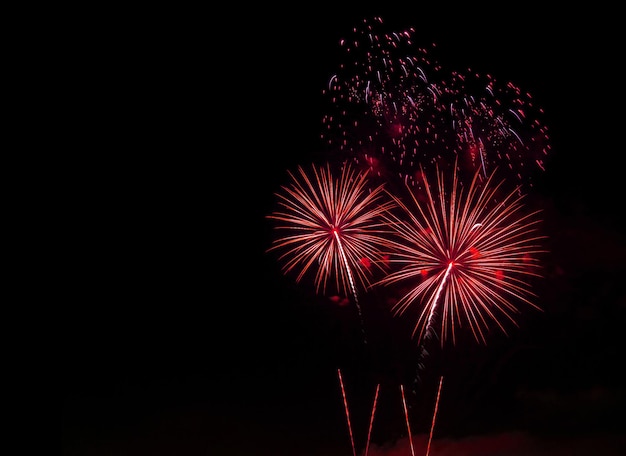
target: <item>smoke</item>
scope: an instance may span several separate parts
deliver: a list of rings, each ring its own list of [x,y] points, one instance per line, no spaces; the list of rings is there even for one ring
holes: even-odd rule
[[[618,434],[598,434],[575,437],[569,436],[538,436],[523,432],[506,432],[498,434],[467,437],[459,439],[444,439],[434,440],[431,444],[429,456],[590,456],[623,456],[626,449],[626,437]],[[416,435],[409,441],[408,437],[399,440],[390,445],[381,446],[371,445],[366,456],[412,456],[411,447],[411,442],[415,456],[425,456],[427,451],[428,435]],[[365,456],[363,452],[358,456]]]

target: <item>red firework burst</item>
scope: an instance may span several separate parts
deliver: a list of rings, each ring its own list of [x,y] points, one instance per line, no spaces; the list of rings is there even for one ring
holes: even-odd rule
[[[479,177],[484,180],[497,167],[507,180],[525,191],[534,186],[535,176],[545,170],[546,160],[551,148],[548,130],[542,120],[544,113],[529,93],[510,82],[502,83],[490,75],[482,75],[472,71],[443,73],[441,65],[430,56],[432,50],[414,45],[415,30],[387,31],[381,18],[365,21],[340,43],[340,48],[345,54],[345,60],[331,77],[323,93],[328,103],[328,113],[323,116],[321,137],[332,152],[351,159],[363,169],[370,169],[373,175],[395,180],[399,179],[419,185],[417,174],[421,166],[432,170],[436,166],[458,166],[463,179],[471,180],[475,171],[480,171]]]
[[[417,319],[413,334],[417,334],[420,342],[431,335],[436,315],[441,314],[440,326],[441,344],[450,336],[455,340],[455,328],[467,323],[477,342],[486,343],[486,332],[493,323],[506,334],[505,320],[516,324],[515,315],[519,313],[518,304],[526,304],[536,309],[541,309],[531,300],[536,296],[532,291],[531,278],[540,277],[538,256],[546,251],[540,245],[545,236],[539,235],[537,211],[524,213],[523,197],[517,189],[509,193],[501,192],[501,183],[493,183],[494,171],[482,182],[477,171],[469,187],[464,188],[456,172],[452,173],[451,188],[446,187],[445,173],[438,171],[435,188],[425,181],[425,197],[420,199],[414,188],[407,186],[410,197],[408,204],[392,194],[401,212],[388,214],[388,223],[398,236],[395,246],[398,250],[390,259],[390,266],[399,264],[400,268],[390,273],[378,283],[386,285],[409,281],[409,291],[403,294],[392,308],[396,314],[401,314],[418,305]]]
[[[383,270],[387,260],[383,247],[389,244],[388,238],[389,230],[384,224],[381,216],[395,204],[387,197],[382,184],[370,191],[366,172],[358,172],[349,165],[343,166],[339,176],[334,176],[329,164],[319,167],[313,166],[309,174],[300,165],[296,174],[289,172],[290,183],[281,187],[281,191],[276,193],[279,209],[266,217],[276,222],[274,228],[282,234],[273,241],[268,251],[282,250],[279,259],[283,263],[283,270],[285,274],[297,271],[296,281],[300,282],[308,273],[313,274],[317,292],[325,292],[328,282],[334,280],[338,293],[352,294],[357,300],[356,285],[366,288],[370,284],[375,268]]]

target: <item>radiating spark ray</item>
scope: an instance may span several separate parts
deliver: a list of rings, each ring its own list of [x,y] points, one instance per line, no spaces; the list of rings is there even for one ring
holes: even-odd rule
[[[352,275],[351,269],[342,245],[341,239],[339,235],[337,230],[333,230],[333,233],[337,242],[338,248],[340,252],[348,277],[349,282],[352,290],[359,316],[361,327],[365,343],[367,341],[364,329],[364,324],[363,320],[362,311],[358,300],[358,296]]]

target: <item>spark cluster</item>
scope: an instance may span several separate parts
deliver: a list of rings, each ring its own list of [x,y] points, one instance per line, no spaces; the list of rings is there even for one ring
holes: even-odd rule
[[[328,108],[322,119],[322,138],[324,143],[342,159],[349,158],[359,165],[386,179],[400,179],[413,185],[420,185],[420,168],[434,169],[457,164],[467,179],[471,179],[475,170],[480,170],[480,178],[485,180],[495,167],[514,185],[523,184],[522,190],[531,189],[536,174],[545,168],[545,161],[551,147],[547,128],[543,122],[544,111],[534,103],[532,95],[510,82],[502,83],[490,75],[484,75],[470,70],[445,72],[440,64],[430,56],[435,47],[419,47],[414,44],[414,28],[398,32],[386,32],[381,18],[374,18],[353,29],[350,37],[339,42],[345,61],[331,77],[323,92]]]
[[[322,118],[322,138],[327,158],[325,165],[289,172],[290,183],[276,193],[279,208],[269,215],[278,234],[268,251],[278,251],[284,274],[294,274],[297,282],[310,275],[318,293],[324,293],[331,282],[339,293],[353,296],[358,306],[357,288],[369,290],[376,286],[403,285],[407,290],[392,306],[394,314],[415,314],[414,334],[420,342],[433,334],[438,324],[441,340],[455,340],[457,328],[467,326],[478,343],[485,343],[492,325],[506,332],[506,322],[515,323],[522,303],[538,310],[531,284],[540,274],[540,257],[544,252],[537,210],[526,210],[523,197],[532,189],[534,173],[543,171],[550,148],[548,131],[541,119],[544,111],[535,104],[531,95],[510,82],[502,84],[493,77],[470,71],[445,73],[442,66],[430,57],[430,50],[414,45],[414,29],[388,33],[381,18],[373,18],[354,28],[350,36],[339,43],[344,58],[322,92],[328,107]]]

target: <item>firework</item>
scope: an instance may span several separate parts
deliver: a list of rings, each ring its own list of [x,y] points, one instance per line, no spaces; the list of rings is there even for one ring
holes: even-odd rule
[[[400,179],[413,185],[420,185],[419,167],[430,168],[458,165],[459,171],[470,179],[476,171],[480,171],[479,178],[486,179],[496,167],[515,185],[522,185],[526,190],[534,185],[534,176],[545,169],[545,162],[550,149],[547,127],[542,122],[543,111],[534,101],[532,96],[511,82],[502,84],[490,75],[482,75],[469,69],[465,72],[444,72],[442,66],[430,56],[436,46],[420,47],[414,43],[414,30],[386,31],[382,19],[374,18],[353,29],[351,35],[339,43],[346,60],[331,77],[323,93],[328,103],[328,113],[323,116],[321,137],[332,152],[351,159],[363,169],[370,169],[373,175],[389,180]]]
[[[432,335],[437,314],[441,314],[440,327],[441,344],[451,336],[454,343],[456,326],[468,325],[476,341],[486,343],[486,332],[494,324],[506,334],[505,320],[517,325],[515,317],[521,303],[540,309],[532,300],[536,295],[532,292],[531,278],[540,277],[538,256],[545,251],[540,246],[543,237],[538,232],[538,211],[524,213],[523,198],[516,189],[508,193],[499,191],[501,184],[494,184],[494,172],[482,183],[477,170],[469,186],[465,188],[455,172],[451,175],[452,184],[449,190],[446,185],[446,174],[438,171],[436,185],[433,189],[426,180],[424,198],[407,186],[410,204],[392,195],[401,213],[388,213],[388,222],[398,236],[397,253],[390,258],[390,265],[400,265],[378,283],[386,285],[409,282],[409,291],[403,294],[392,308],[396,314],[402,314],[414,307],[419,308],[413,334],[421,342]]]
[[[364,20],[360,27],[355,27],[350,37],[340,42],[341,49],[345,54],[345,61],[329,79],[328,87],[322,92],[329,104],[329,113],[322,118],[323,130],[321,136],[330,149],[353,160],[360,168],[371,170],[373,175],[392,179],[408,177],[406,171],[417,163],[418,148],[422,158],[432,145],[438,145],[437,134],[442,125],[434,125],[442,120],[440,112],[445,109],[438,101],[438,87],[430,82],[429,73],[437,73],[438,65],[430,60],[427,48],[418,48],[413,45],[413,28],[397,32],[385,32],[382,19],[377,17],[372,20]]]
[[[427,447],[426,455],[424,456],[429,456],[430,452],[435,423],[436,418],[438,409],[441,390],[443,380],[443,376],[440,376],[439,384],[436,399],[435,406],[433,414]]]
[[[386,255],[384,248],[389,242],[385,236],[390,232],[383,223],[382,215],[395,204],[387,197],[382,184],[370,191],[366,172],[358,172],[349,164],[343,167],[338,177],[333,175],[330,164],[317,167],[313,165],[309,174],[300,165],[296,174],[289,172],[290,184],[281,187],[281,191],[276,193],[279,208],[267,217],[277,223],[275,227],[282,235],[274,240],[268,251],[281,250],[279,260],[283,263],[283,273],[288,274],[297,271],[296,281],[300,282],[308,273],[313,274],[317,293],[325,293],[329,283],[333,281],[337,292],[353,296],[358,306],[357,287],[366,288],[370,284],[376,270],[385,271]]]
[[[537,106],[531,94],[523,91],[511,81],[501,85],[492,75],[482,75],[468,69],[466,73],[453,72],[449,79],[441,83],[440,102],[448,106],[445,113],[452,128],[451,133],[440,137],[446,144],[443,149],[452,152],[450,155],[470,177],[474,172],[478,172],[480,178],[485,179],[497,168],[502,170],[514,185],[521,185],[520,190],[528,189],[534,185],[534,175],[545,170],[545,162],[551,147],[547,128],[541,120],[544,114],[543,109]]]
[[[376,408],[377,401],[380,387],[379,383],[376,388],[373,404],[371,413],[370,418],[368,431],[367,440],[364,453],[364,456],[368,455],[369,446],[370,444],[371,434]]]
[[[408,416],[408,412],[404,391],[404,386],[400,385],[404,415],[405,416],[405,420],[407,427],[408,436],[410,445],[411,453],[412,456],[416,456],[414,451],[411,431],[409,418]]]
[[[348,429],[349,430],[350,440],[353,452],[353,456],[356,456],[356,449],[352,429],[349,410],[342,377],[340,368],[338,370],[338,376],[340,384],[343,401],[346,417]]]

